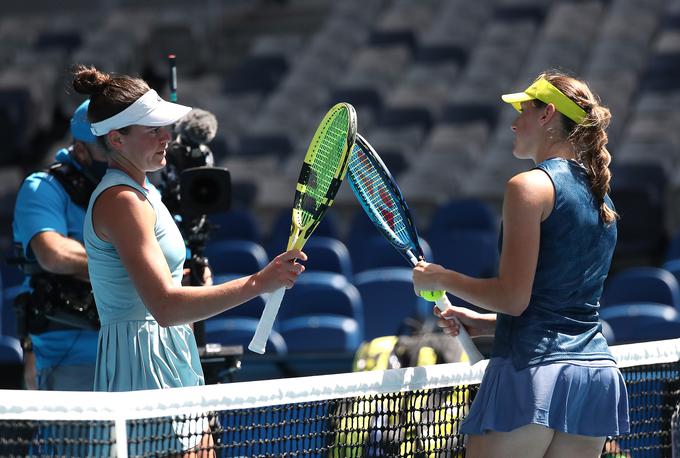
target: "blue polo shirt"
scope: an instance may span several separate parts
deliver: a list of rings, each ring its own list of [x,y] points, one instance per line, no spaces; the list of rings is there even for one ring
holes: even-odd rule
[[[26,257],[30,260],[36,259],[28,244],[34,236],[44,231],[53,231],[81,242],[83,241],[83,223],[86,209],[73,203],[57,179],[48,173],[40,171],[29,175],[20,186],[15,206],[13,226],[14,241],[21,243]],[[37,335],[31,335],[38,370],[56,366],[94,364],[96,360],[98,331],[74,329],[50,331]],[[63,149],[56,154],[56,161],[71,163],[78,167],[69,154],[69,150]],[[29,279],[24,281],[27,288]]]

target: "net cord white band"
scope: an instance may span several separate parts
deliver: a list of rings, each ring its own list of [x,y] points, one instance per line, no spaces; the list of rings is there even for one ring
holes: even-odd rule
[[[363,372],[249,382],[170,389],[115,393],[79,392],[58,392],[15,390],[0,390],[0,419],[73,420],[106,420],[151,418],[165,416],[198,414],[212,411],[262,407],[292,403],[319,401],[340,398],[409,391],[480,383],[488,361],[486,360],[471,367],[466,363],[454,363],[380,371]],[[621,368],[639,365],[676,362],[680,360],[680,339],[669,340],[610,347]],[[59,399],[61,404],[54,404],[54,399]]]

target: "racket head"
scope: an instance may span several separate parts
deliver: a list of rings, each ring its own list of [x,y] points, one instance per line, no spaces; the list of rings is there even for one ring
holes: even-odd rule
[[[418,234],[412,215],[394,178],[378,154],[365,138],[357,134],[354,148],[350,157],[347,174],[350,185],[362,208],[377,228],[393,247],[404,256],[411,265],[415,265],[414,258],[418,260],[423,258],[423,253],[418,240]]]
[[[357,120],[355,108],[349,103],[342,102],[333,106],[326,114],[317,128],[306,153],[297,183],[293,206],[291,229],[287,249],[301,249],[318,225],[326,211],[332,204],[341,184],[345,177],[349,161],[350,153],[354,145],[357,131]]]

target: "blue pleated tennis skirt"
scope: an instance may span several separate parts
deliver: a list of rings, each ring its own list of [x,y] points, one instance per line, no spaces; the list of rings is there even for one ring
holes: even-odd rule
[[[490,431],[507,432],[529,424],[537,424],[565,433],[598,437],[619,435],[629,432],[628,400],[624,379],[613,361],[602,360],[594,361],[565,361],[544,364],[516,370],[510,358],[492,358],[489,362],[479,389],[468,415],[460,428],[463,434],[483,434]]]

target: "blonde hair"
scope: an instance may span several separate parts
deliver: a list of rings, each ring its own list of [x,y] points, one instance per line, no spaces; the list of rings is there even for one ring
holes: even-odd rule
[[[590,180],[590,187],[599,205],[599,212],[602,219],[605,223],[613,223],[618,217],[617,213],[605,203],[605,197],[610,190],[611,173],[609,167],[611,160],[611,156],[606,146],[609,137],[606,132],[611,120],[611,114],[608,108],[600,104],[600,100],[591,90],[585,82],[556,71],[545,71],[538,78],[544,78],[586,111],[586,117],[579,125],[565,116],[561,116],[562,124],[568,140],[575,148],[577,159],[586,169]]]

